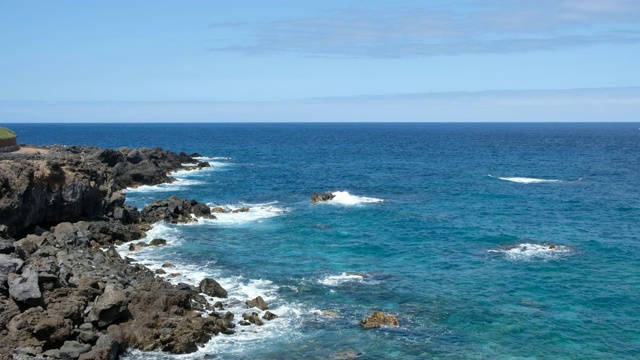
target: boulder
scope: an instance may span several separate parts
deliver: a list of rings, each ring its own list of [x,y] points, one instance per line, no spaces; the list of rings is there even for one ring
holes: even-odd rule
[[[258,314],[254,312],[255,313],[250,314],[246,313],[243,314],[243,318],[244,320],[256,325],[260,326],[264,325],[264,323],[260,318]]]
[[[246,305],[250,307],[251,308],[255,307],[263,311],[268,309],[268,306],[261,296],[256,297],[256,298],[249,300],[246,301]]]
[[[214,279],[206,278],[200,282],[199,287],[199,291],[207,295],[214,297],[223,298],[227,298],[228,295],[226,290],[216,281]]]
[[[269,321],[274,319],[279,317],[279,316],[269,311],[266,311],[262,318]]]
[[[89,352],[93,348],[88,344],[83,344],[79,342],[75,341],[66,341],[60,349],[60,354],[61,358],[66,359],[78,359],[81,354]]]
[[[15,273],[19,272],[23,265],[24,261],[18,258],[13,257],[9,255],[4,254],[0,254],[0,275],[7,275],[10,273]]]
[[[149,246],[163,246],[167,244],[167,240],[159,238],[155,238],[157,239],[153,239],[149,244]]]
[[[42,295],[38,282],[38,272],[31,267],[27,267],[23,270],[21,275],[11,274],[8,277],[9,293],[13,299],[24,304],[35,305],[41,301]]]
[[[386,315],[382,312],[378,311],[375,311],[368,317],[364,319],[360,322],[360,326],[366,329],[377,328],[383,325],[395,327],[399,325],[398,321],[396,317],[392,315]]]
[[[313,193],[311,196],[311,201],[312,205],[314,203],[327,201],[332,200],[335,196],[334,194],[330,193]]]
[[[14,241],[13,241],[9,239],[5,239],[0,237],[0,254],[9,254],[14,252],[15,250]]]
[[[98,328],[102,328],[124,317],[127,309],[127,298],[125,294],[118,285],[111,283],[106,285],[103,294],[98,297],[93,304],[88,320],[94,323]]]

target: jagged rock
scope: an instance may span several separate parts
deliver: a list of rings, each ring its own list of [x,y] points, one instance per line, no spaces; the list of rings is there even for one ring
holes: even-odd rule
[[[269,311],[266,311],[262,318],[269,321],[272,320],[279,317],[279,316]]]
[[[223,298],[227,298],[228,295],[227,292],[218,282],[213,279],[205,278],[200,282],[199,287],[200,292],[213,297]]]
[[[267,310],[268,306],[261,296],[256,297],[256,298],[249,300],[246,301],[246,306],[247,304],[250,308],[255,307],[261,310]]]
[[[127,308],[127,298],[125,294],[116,284],[111,283],[106,286],[103,294],[99,296],[93,304],[88,320],[97,325],[97,327],[102,328],[125,316],[125,311]]]
[[[148,223],[152,223],[162,221],[173,223],[182,223],[195,222],[198,220],[190,215],[193,214],[200,217],[215,219],[207,205],[193,200],[181,199],[176,196],[173,196],[166,200],[157,200],[145,207],[140,214],[141,220]]]
[[[66,341],[60,349],[60,354],[61,358],[68,359],[78,359],[82,353],[86,353],[90,351],[92,347],[88,344],[83,344],[79,342],[75,341]]]
[[[155,238],[157,239],[153,239],[149,244],[149,246],[163,246],[167,244],[167,240],[159,238]]]
[[[366,329],[375,328],[379,327],[383,325],[391,326],[395,327],[399,325],[398,321],[396,317],[392,315],[386,315],[382,312],[378,311],[375,311],[368,317],[364,319],[360,322],[360,326]]]
[[[327,201],[332,200],[335,196],[334,194],[330,193],[313,193],[311,196],[311,203],[314,203]]]
[[[5,274],[3,275],[7,275],[10,273],[15,273],[19,272],[23,265],[24,261],[18,258],[13,257],[9,255],[4,254],[0,254],[0,275]]]
[[[27,267],[23,270],[21,275],[13,274],[9,274],[8,279],[9,293],[13,299],[19,302],[32,305],[36,304],[41,300],[42,294],[39,287],[38,280],[38,272],[31,267]]]

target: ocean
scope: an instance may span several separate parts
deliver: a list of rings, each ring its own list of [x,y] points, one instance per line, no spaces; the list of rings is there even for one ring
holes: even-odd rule
[[[640,359],[640,132],[638,123],[435,124],[391,123],[377,124],[277,124],[9,124],[21,143],[143,147],[160,147],[177,152],[198,153],[212,166],[202,171],[177,171],[175,183],[127,190],[127,203],[140,207],[173,194],[229,209],[249,208],[248,212],[221,214],[217,220],[202,220],[196,225],[157,224],[148,235],[169,240],[168,246],[129,253],[125,245],[118,250],[154,270],[167,260],[176,265],[174,282],[197,283],[206,276],[215,277],[230,294],[225,307],[240,316],[244,301],[260,294],[279,317],[261,326],[236,326],[237,334],[217,336],[195,355],[131,352],[124,359],[272,359],[323,359],[356,357],[364,359]],[[363,330],[359,321],[377,310],[397,316],[400,326]],[[337,196],[330,202],[310,204],[312,192],[333,192]]]

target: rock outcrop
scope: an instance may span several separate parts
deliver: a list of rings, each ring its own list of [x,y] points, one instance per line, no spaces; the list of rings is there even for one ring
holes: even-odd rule
[[[368,317],[364,319],[360,322],[360,326],[366,329],[376,328],[380,327],[384,325],[393,327],[397,327],[399,325],[398,321],[396,317],[392,315],[387,315],[379,311],[375,311]]]
[[[155,221],[184,222],[193,221],[194,216],[215,219],[207,205],[193,200],[173,198],[155,203],[141,211],[124,204],[123,187],[172,181],[166,173],[182,168],[183,163],[197,163],[189,168],[208,166],[183,153],[177,154],[159,149],[101,149],[93,147],[50,146],[38,153],[21,154],[15,153],[0,154],[0,340],[0,359],[42,357],[77,359],[115,359],[128,347],[184,353],[192,352],[218,333],[233,334],[233,315],[229,318],[215,312],[202,294],[226,298],[226,292],[214,279],[205,279],[199,288],[185,285],[172,285],[145,267],[120,257],[113,245],[142,238]],[[161,246],[167,244],[165,239],[155,239],[148,245]]]
[[[334,194],[330,193],[313,193],[311,196],[311,204],[315,203],[327,201],[331,200],[336,197],[335,196]]]

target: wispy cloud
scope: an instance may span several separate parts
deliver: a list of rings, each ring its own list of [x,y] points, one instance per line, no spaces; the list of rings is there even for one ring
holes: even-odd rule
[[[462,92],[423,93],[367,96],[322,98],[267,102],[14,102],[0,102],[0,118],[10,122],[454,122],[459,121],[480,122],[565,121],[600,122],[620,121],[627,122],[640,122],[640,87],[591,89]]]
[[[353,8],[328,11],[315,16],[259,23],[213,24],[214,31],[231,30],[232,35],[210,50],[237,52],[249,54],[278,54],[285,53],[312,56],[390,58],[475,53],[496,53],[544,50],[607,43],[640,43],[640,2],[635,0],[469,0],[437,5],[417,7],[404,7],[402,2],[390,2],[387,8]]]

